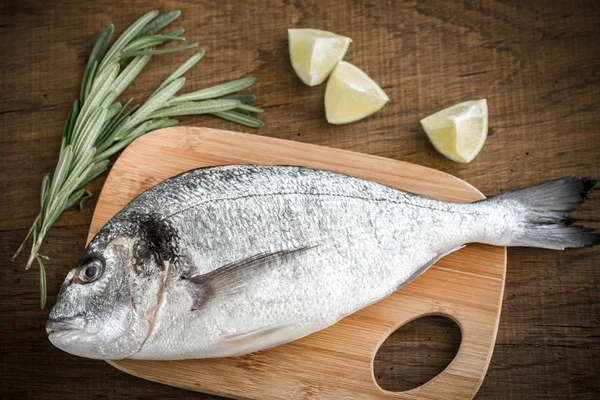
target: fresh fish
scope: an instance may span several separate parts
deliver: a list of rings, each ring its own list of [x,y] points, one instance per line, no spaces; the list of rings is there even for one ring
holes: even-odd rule
[[[585,228],[570,225],[566,214],[579,204],[596,182],[572,176],[469,204],[448,203],[413,194],[370,181],[330,172],[298,167],[272,166],[222,166],[195,170],[170,178],[138,196],[103,227],[91,242],[75,268],[68,273],[46,326],[52,344],[77,356],[101,359],[181,359],[237,356],[286,343],[328,327],[340,319],[387,296],[416,278],[440,258],[472,241],[501,246],[526,246],[559,249],[599,244],[600,236]]]

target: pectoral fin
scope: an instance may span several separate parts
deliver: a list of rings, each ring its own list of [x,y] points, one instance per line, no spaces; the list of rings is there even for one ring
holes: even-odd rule
[[[306,246],[298,248],[268,253],[260,253],[247,258],[230,263],[205,274],[193,276],[189,278],[184,278],[187,288],[190,292],[194,300],[192,310],[197,310],[202,308],[207,302],[216,297],[227,296],[239,293],[250,280],[258,278],[262,274],[268,271],[267,267],[278,261],[287,260],[315,247],[313,246]]]

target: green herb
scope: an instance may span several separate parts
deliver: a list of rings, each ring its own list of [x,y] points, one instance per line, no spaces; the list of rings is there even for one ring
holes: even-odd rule
[[[36,257],[39,265],[40,279],[40,302],[42,310],[45,306],[46,302],[46,275],[45,268],[43,262],[43,260],[47,260],[48,258],[49,257],[43,255],[39,255]]]
[[[241,124],[252,127],[259,128],[263,126],[263,122],[246,114],[232,110],[228,111],[224,111],[212,113],[214,115],[227,120]]]
[[[77,204],[81,207],[93,194],[83,187],[106,170],[111,156],[124,148],[135,139],[151,131],[175,125],[179,122],[172,117],[195,114],[210,114],[251,127],[262,127],[263,123],[247,114],[262,112],[261,108],[248,105],[257,98],[253,95],[235,93],[253,85],[256,78],[248,77],[182,95],[176,96],[185,83],[184,74],[200,61],[204,54],[203,50],[198,51],[161,83],[150,97],[142,104],[131,105],[133,99],[128,100],[124,105],[116,101],[141,72],[153,56],[172,53],[197,47],[197,43],[162,49],[156,47],[174,41],[184,41],[182,28],[166,34],[156,33],[180,17],[180,11],[172,11],[161,15],[155,10],[139,18],[109,47],[115,28],[111,23],[101,34],[90,55],[85,70],[78,99],[74,103],[64,126],[59,159],[54,172],[46,174],[42,180],[40,210],[23,242],[13,257],[14,260],[31,238],[32,247],[25,269],[30,268],[34,260],[38,261],[40,272],[40,300],[42,309],[46,301],[46,274],[43,261],[49,258],[38,252],[49,229],[65,210]]]

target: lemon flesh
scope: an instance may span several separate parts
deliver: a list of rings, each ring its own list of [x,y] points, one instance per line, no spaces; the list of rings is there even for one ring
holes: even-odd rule
[[[383,90],[365,73],[354,65],[344,61],[340,61],[332,73],[328,81],[325,94],[325,108],[327,121],[332,124],[343,124],[353,122],[369,116],[383,107],[389,99]]]
[[[299,78],[305,83],[310,86],[314,86],[324,82],[338,62],[343,58],[352,40],[350,38],[338,35],[327,31],[312,29],[288,29],[289,50],[292,65]]]
[[[449,159],[461,163],[469,163],[479,154],[486,140],[488,129],[488,109],[486,99],[474,101],[469,101],[457,104],[422,119],[420,123],[436,150]]]

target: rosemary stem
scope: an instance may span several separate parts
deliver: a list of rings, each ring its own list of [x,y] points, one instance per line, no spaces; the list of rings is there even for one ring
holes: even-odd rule
[[[34,229],[34,227],[38,222],[41,216],[41,213],[38,213],[38,214],[30,228],[27,234],[17,250],[13,256],[12,255],[11,261],[14,261],[18,256],[31,236]]]
[[[31,250],[29,259],[28,260],[25,267],[26,270],[29,270],[34,260],[36,260],[36,259],[39,254],[39,250],[43,241],[45,237],[45,233],[40,233],[37,240],[34,244]]]

